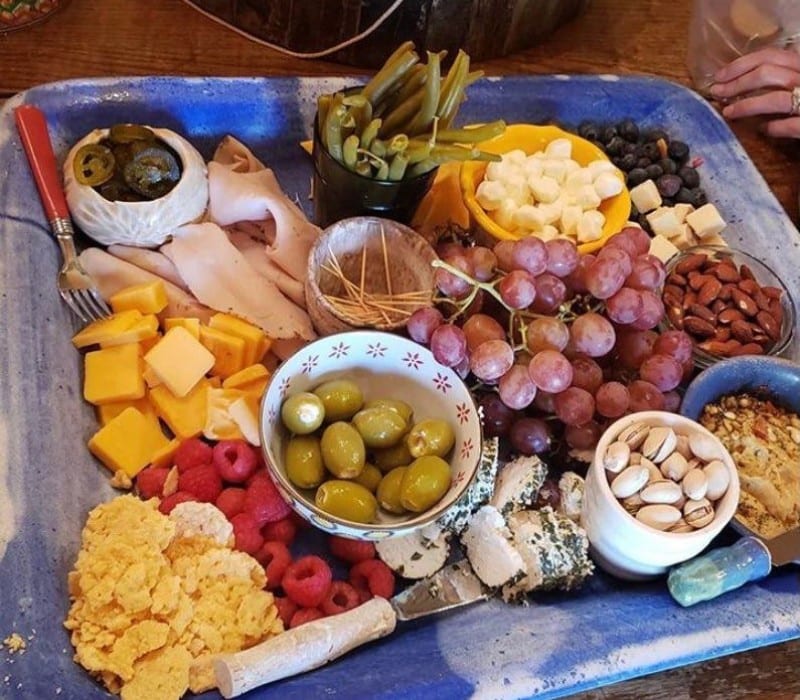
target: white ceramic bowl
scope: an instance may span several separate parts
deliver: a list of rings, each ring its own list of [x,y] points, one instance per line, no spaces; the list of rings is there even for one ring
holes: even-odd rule
[[[739,482],[736,468],[729,454],[716,437],[696,422],[680,415],[661,411],[646,411],[628,415],[613,423],[601,437],[587,475],[582,524],[588,536],[592,558],[609,573],[620,578],[635,580],[644,579],[665,573],[669,567],[694,557],[706,548],[732,518],[737,508],[739,496]],[[685,434],[703,433],[717,443],[730,476],[730,483],[726,493],[716,504],[715,518],[709,525],[689,533],[679,533],[659,531],[644,524],[628,513],[612,493],[601,457],[623,429],[638,422],[654,425],[669,426]]]
[[[475,403],[467,387],[454,371],[437,363],[429,350],[408,339],[388,333],[375,331],[354,331],[321,338],[298,351],[277,369],[266,392],[261,408],[261,438],[267,463],[278,488],[297,513],[325,532],[358,539],[375,541],[411,532],[436,520],[462,495],[474,477],[479,462],[482,442],[481,424]],[[289,434],[280,420],[280,408],[286,397],[304,391],[309,391],[323,382],[338,378],[351,378],[363,390],[365,400],[381,398],[397,398],[409,403],[414,410],[414,421],[435,417],[447,420],[455,431],[455,444],[449,456],[452,478],[450,489],[437,504],[426,512],[393,515],[379,509],[378,522],[363,524],[334,517],[318,508],[314,502],[314,490],[297,489],[287,478],[283,459]]]

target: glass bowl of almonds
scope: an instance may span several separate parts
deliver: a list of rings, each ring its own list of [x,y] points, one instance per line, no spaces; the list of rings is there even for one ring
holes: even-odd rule
[[[592,557],[598,565],[614,576],[630,580],[645,579],[665,573],[669,567],[696,556],[717,536],[733,517],[739,500],[739,479],[732,457],[717,437],[695,421],[680,415],[662,411],[645,411],[628,415],[613,423],[601,437],[587,475],[585,503],[581,521],[590,541]]]
[[[662,293],[665,310],[664,328],[676,328],[687,332],[694,340],[694,363],[701,368],[706,368],[722,359],[745,355],[781,355],[790,345],[796,321],[795,305],[785,284],[765,263],[742,251],[724,246],[694,246],[668,260],[666,278]]]

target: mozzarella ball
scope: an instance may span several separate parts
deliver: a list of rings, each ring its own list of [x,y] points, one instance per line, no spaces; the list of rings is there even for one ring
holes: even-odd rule
[[[577,225],[576,230],[577,239],[581,243],[586,243],[594,241],[602,237],[603,231],[602,231],[605,220],[605,216],[598,210],[583,211],[583,213]]]
[[[503,200],[506,196],[506,189],[501,181],[493,180],[483,180],[478,186],[476,190],[476,200],[483,209],[487,211],[493,211],[499,208]]]
[[[543,175],[537,178],[529,178],[528,183],[531,193],[537,202],[549,203],[555,201],[558,197],[560,193],[560,188],[558,183],[554,178]]]
[[[584,211],[595,209],[600,206],[601,200],[592,184],[582,186],[575,195],[576,204],[582,207]]]
[[[557,138],[550,142],[545,149],[545,155],[550,158],[570,158],[572,153],[572,144],[567,138]]]
[[[541,230],[545,222],[539,207],[529,204],[524,204],[515,211],[512,217],[513,224],[519,228],[531,232],[537,232]]]
[[[603,200],[617,195],[621,193],[623,188],[623,184],[619,177],[614,172],[604,172],[595,178],[593,185],[598,196]]]

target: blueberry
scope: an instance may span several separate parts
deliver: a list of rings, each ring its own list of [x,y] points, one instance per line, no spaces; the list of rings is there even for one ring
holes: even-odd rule
[[[617,136],[618,136],[616,128],[613,126],[606,126],[602,128],[600,135],[600,139],[604,144],[608,144]]]
[[[670,207],[674,206],[675,202],[676,201],[672,198],[668,197],[663,197],[662,200],[662,205],[660,206],[666,207]]]
[[[640,184],[648,179],[647,173],[644,168],[638,167],[631,169],[627,176],[627,185],[632,188]]]
[[[690,166],[685,165],[679,169],[677,173],[687,188],[694,188],[699,186],[700,182],[700,176],[696,169]]]
[[[668,155],[674,160],[681,164],[685,163],[689,156],[689,146],[684,142],[677,140],[673,140],[668,145]]]
[[[652,141],[647,141],[642,146],[642,153],[643,157],[649,158],[651,161],[656,162],[661,159],[661,152],[656,143]]]
[[[708,202],[707,196],[705,192],[702,188],[698,187],[691,190],[693,197],[694,201],[690,202],[696,209],[704,205]]]
[[[658,165],[661,167],[665,174],[669,174],[672,175],[676,173],[678,169],[678,165],[670,158],[663,158],[658,161]]]
[[[664,174],[663,171],[659,165],[654,164],[649,166],[645,169],[647,176],[650,179],[656,180]]]
[[[628,172],[636,168],[637,162],[637,157],[633,154],[629,153],[615,160],[619,161],[616,163],[619,168],[625,172]]]
[[[636,142],[639,137],[639,129],[637,124],[631,119],[626,119],[618,123],[617,128],[619,135],[627,141],[632,142]]]
[[[681,203],[692,204],[694,197],[691,190],[685,187],[681,187],[675,196],[675,200],[677,203]]]
[[[625,141],[622,151],[623,155],[626,155],[630,154],[635,155],[637,159],[639,157],[638,146],[637,144]]]
[[[578,127],[578,135],[585,139],[592,141],[596,141],[599,140],[601,127],[595,122],[586,120],[580,123]]]
[[[655,142],[662,138],[665,142],[669,140],[667,133],[661,129],[656,128],[649,130],[645,133],[645,140]]]
[[[614,156],[621,155],[625,142],[622,138],[618,136],[613,136],[611,140],[606,143],[606,151],[609,155]]]
[[[637,168],[645,169],[652,164],[651,158],[641,157],[637,161]]]
[[[662,197],[671,198],[675,196],[681,188],[682,182],[681,178],[676,175],[670,174],[665,174],[656,179],[656,185],[658,190]]]

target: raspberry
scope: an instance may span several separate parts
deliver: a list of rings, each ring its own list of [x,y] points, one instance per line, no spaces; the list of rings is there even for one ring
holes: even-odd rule
[[[273,541],[266,541],[254,555],[257,561],[264,567],[267,578],[266,590],[273,590],[281,586],[283,578],[288,567],[291,563],[291,554],[287,546],[283,542]]]
[[[252,477],[246,489],[246,494],[244,504],[244,511],[253,514],[260,528],[270,522],[274,522],[282,519],[289,515],[291,508],[283,499],[269,476],[266,472],[261,472]]]
[[[260,549],[264,542],[257,525],[255,521],[251,515],[243,512],[236,515],[230,519],[233,528],[235,540],[234,548],[252,555]]]
[[[330,549],[333,555],[346,562],[353,564],[366,560],[374,558],[376,554],[375,545],[371,542],[350,539],[335,535],[331,535],[328,540]]]
[[[217,443],[213,449],[213,463],[223,480],[233,483],[243,483],[254,473],[258,465],[255,451],[249,444],[242,440],[225,440]]]
[[[334,615],[357,607],[361,602],[360,596],[357,590],[347,582],[338,580],[332,582],[327,595],[320,604],[320,608],[325,615]]]
[[[363,560],[351,567],[349,579],[352,586],[361,590],[368,590],[373,596],[387,598],[391,598],[394,592],[395,581],[393,572],[385,563],[378,559]]]
[[[277,608],[279,617],[282,619],[285,628],[289,627],[291,619],[294,614],[298,609],[298,606],[288,598],[284,596],[274,596],[274,601]]]
[[[192,468],[203,465],[211,464],[213,452],[212,447],[198,438],[189,438],[181,443],[175,454],[174,461],[178,471],[182,473]]]
[[[221,491],[215,502],[216,507],[225,514],[229,521],[234,516],[242,512],[244,508],[245,489],[236,487],[228,487]]]
[[[178,489],[193,494],[197,500],[203,502],[214,503],[222,490],[222,481],[213,466],[208,464],[197,466],[181,473],[178,482]]]
[[[286,595],[299,605],[310,608],[318,606],[326,596],[332,580],[332,572],[326,561],[317,556],[309,555],[300,558],[289,565],[283,576],[282,585]]]
[[[290,516],[271,523],[268,523],[260,530],[266,541],[278,541],[290,545],[293,541],[296,535],[297,527]]]
[[[319,610],[313,607],[299,608],[292,616],[289,625],[290,629],[308,622],[324,617],[324,614]]]
[[[138,493],[142,499],[147,500],[154,497],[162,498],[164,486],[170,469],[164,468],[149,467],[140,471],[136,478],[136,485]]]
[[[183,491],[176,491],[176,492],[162,499],[159,508],[160,512],[168,515],[176,505],[183,502],[195,501],[199,500],[194,495]]]

